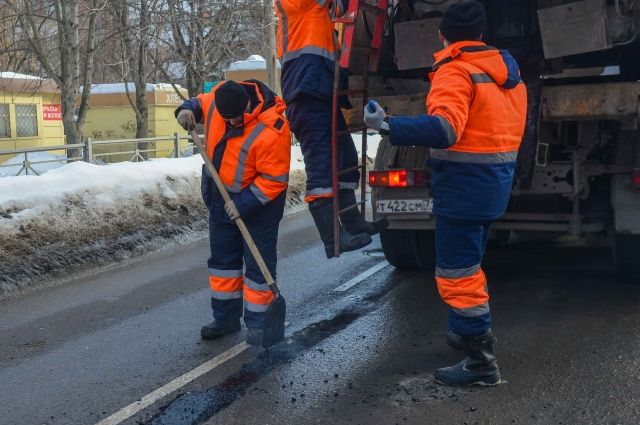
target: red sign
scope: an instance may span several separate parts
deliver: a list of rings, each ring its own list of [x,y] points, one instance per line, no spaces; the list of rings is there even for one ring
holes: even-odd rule
[[[43,120],[62,120],[62,109],[60,104],[42,104],[43,112]]]

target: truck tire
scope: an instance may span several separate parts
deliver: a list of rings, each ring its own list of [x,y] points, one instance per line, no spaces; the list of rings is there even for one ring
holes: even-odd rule
[[[614,251],[614,255],[616,271],[621,278],[632,283],[640,284],[640,235],[617,233],[615,236]]]
[[[419,269],[431,270],[435,268],[435,236],[434,231],[426,230],[415,230],[394,229],[382,231],[380,236],[382,248],[387,261],[396,268],[400,270],[421,270]]]

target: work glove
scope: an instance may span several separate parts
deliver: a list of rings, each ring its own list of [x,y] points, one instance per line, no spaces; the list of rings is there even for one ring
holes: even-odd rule
[[[195,119],[195,115],[191,110],[187,109],[181,109],[176,117],[177,121],[186,131],[190,131],[194,129],[196,124]]]
[[[388,118],[383,108],[374,100],[370,100],[367,105],[364,109],[364,115],[363,120],[367,127],[371,128],[376,130],[382,134],[389,134],[389,127]]]
[[[240,218],[240,214],[238,210],[233,201],[230,201],[225,203],[224,208],[228,215],[231,220],[234,221]]]

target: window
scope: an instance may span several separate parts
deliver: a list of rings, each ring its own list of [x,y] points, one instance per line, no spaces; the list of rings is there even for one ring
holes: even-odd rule
[[[7,138],[11,137],[10,127],[9,110],[9,104],[0,104],[0,138]]]
[[[17,137],[34,137],[38,135],[37,114],[37,109],[36,105],[15,105],[16,113],[16,127]]]

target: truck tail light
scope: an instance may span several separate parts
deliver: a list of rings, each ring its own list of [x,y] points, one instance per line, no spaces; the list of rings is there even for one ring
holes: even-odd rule
[[[634,169],[632,177],[633,185],[636,189],[640,189],[640,168],[635,168],[637,169]]]
[[[426,172],[423,170],[407,170],[402,169],[398,170],[372,171],[369,174],[369,186],[374,187],[407,187],[426,186]]]

